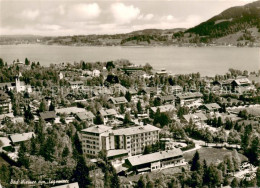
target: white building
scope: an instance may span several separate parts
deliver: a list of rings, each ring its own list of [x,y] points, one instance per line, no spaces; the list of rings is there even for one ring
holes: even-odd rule
[[[159,133],[160,129],[156,127],[151,125],[139,126],[132,127],[113,130],[112,131],[112,127],[101,125],[97,125],[90,127],[81,131],[82,145],[83,149],[83,153],[87,155],[94,156],[98,155],[99,151],[104,150],[108,151],[109,150],[116,150],[120,149],[120,150],[124,149],[128,151],[129,155],[135,155],[143,153],[145,146],[154,144],[159,141]]]

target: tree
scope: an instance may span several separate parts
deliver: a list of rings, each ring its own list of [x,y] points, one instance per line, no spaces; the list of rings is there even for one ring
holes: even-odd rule
[[[56,143],[52,135],[49,135],[41,150],[41,154],[45,159],[45,160],[49,161],[53,161],[54,157],[55,147]]]
[[[209,182],[209,186],[211,187],[215,187],[215,186],[219,187],[222,181],[222,176],[221,171],[217,169],[214,165],[211,164],[208,169]]]
[[[199,159],[199,154],[197,150],[196,153],[195,153],[191,162],[191,169],[189,170],[194,171],[199,171],[201,167],[201,165]]]
[[[64,158],[68,156],[69,154],[69,149],[66,145],[64,149],[63,148],[62,157]]]
[[[55,106],[53,101],[52,100],[49,107],[49,111],[55,111]]]
[[[25,65],[30,65],[30,61],[26,58],[25,59]]]
[[[233,188],[239,187],[239,183],[236,177],[232,180],[230,187],[231,186]]]
[[[142,113],[142,109],[141,102],[142,101],[138,100],[137,105],[137,110],[139,114]]]
[[[130,102],[132,97],[131,93],[128,91],[127,91],[125,95],[125,99],[126,98],[128,102]]]
[[[114,61],[108,61],[106,65],[106,69],[109,71],[113,69],[114,67],[115,69],[115,66],[113,62]]]
[[[139,181],[138,179],[137,186],[135,187],[140,188],[145,188],[146,187],[145,182],[143,176],[140,176]]]
[[[39,112],[43,112],[47,111],[47,106],[45,100],[42,100],[40,104],[39,111]]]
[[[104,124],[104,119],[101,114],[98,114],[95,119],[95,124],[99,125]]]
[[[78,136],[78,133],[76,132],[73,138],[73,154],[75,158],[76,158],[81,155],[83,154],[82,147],[82,145]]]
[[[18,162],[17,160],[18,165],[23,166],[27,168],[29,167],[29,160],[27,156],[26,155],[26,148],[24,142],[21,142],[18,155]]]
[[[120,188],[120,181],[118,176],[114,168],[112,167],[111,166],[112,170],[111,185],[110,187],[113,188]]]
[[[124,120],[124,124],[127,124],[131,122],[131,118],[130,113],[128,110],[125,114]]]
[[[78,159],[76,167],[73,173],[73,178],[75,182],[78,182],[79,186],[79,187],[86,188],[90,185],[91,185],[91,178],[89,176],[89,169],[86,164],[84,157],[80,155]]]
[[[257,186],[260,187],[260,167],[259,165],[256,173]]]
[[[2,58],[0,58],[0,68],[3,68],[4,66],[4,62]]]
[[[251,163],[257,166],[258,166],[259,162],[260,150],[260,141],[258,136],[254,136],[252,140],[250,148],[246,151],[246,154],[250,162]]]

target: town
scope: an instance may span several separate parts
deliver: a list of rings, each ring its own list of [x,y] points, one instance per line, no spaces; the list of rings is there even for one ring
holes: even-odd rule
[[[27,58],[23,60],[15,60],[9,63],[0,58],[0,187],[11,187],[15,184],[25,188],[29,185],[21,182],[33,182],[34,187],[63,187],[96,187],[121,187],[130,188],[134,187],[147,188],[160,187],[164,188],[187,187],[255,187],[260,186],[260,71],[251,72],[230,68],[225,75],[218,75],[214,77],[202,76],[198,73],[182,74],[172,73],[164,69],[156,70],[147,63],[143,66],[136,65],[124,59],[104,62],[80,62],[52,64],[48,67],[41,66],[40,62],[35,62]]]

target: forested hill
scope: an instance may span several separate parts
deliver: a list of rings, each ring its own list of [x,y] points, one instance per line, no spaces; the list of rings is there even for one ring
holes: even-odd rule
[[[242,30],[255,27],[258,28],[258,33],[260,29],[260,0],[243,6],[233,7],[228,9],[224,11],[220,14],[216,16],[215,16],[207,21],[187,30],[186,32],[189,33],[194,33],[199,35],[200,36],[206,36],[210,38],[217,38],[229,35],[229,34],[233,34]]]

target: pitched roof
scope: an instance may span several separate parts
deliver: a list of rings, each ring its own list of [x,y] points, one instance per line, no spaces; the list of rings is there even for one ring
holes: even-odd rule
[[[171,104],[167,105],[164,105],[155,107],[151,107],[151,110],[154,112],[156,112],[159,107],[160,112],[163,113],[161,112],[166,112],[174,110],[175,110],[177,109],[173,106],[175,105],[169,105]]]
[[[128,160],[130,162],[132,166],[136,166],[148,163],[153,163],[151,162],[159,161],[164,159],[171,158],[184,155],[183,154],[183,153],[178,147],[178,149],[162,151],[160,152],[152,153],[150,154],[137,156],[129,157]]]
[[[81,130],[83,131],[81,132],[88,132],[95,133],[99,133],[99,134],[107,131],[113,128],[108,126],[102,125],[96,125],[91,127]]]
[[[69,114],[73,113],[74,114],[82,112],[86,112],[87,111],[83,108],[73,107],[69,107],[65,108],[55,109],[56,113],[58,113],[63,114],[61,113]]]
[[[108,109],[104,110],[102,108],[99,112],[103,117],[112,115],[116,115],[117,113],[115,109]]]
[[[175,96],[173,95],[168,95],[164,96],[159,96],[160,99],[164,101],[171,101],[175,100]]]
[[[95,117],[93,113],[89,111],[87,112],[80,112],[76,114],[80,120],[85,121],[83,120],[92,119]]]
[[[115,104],[122,104],[127,103],[127,101],[125,97],[118,97],[114,98],[109,99]]]
[[[181,99],[198,98],[204,96],[199,92],[194,92],[196,93],[187,92],[189,93],[177,94],[176,96]]]
[[[42,112],[40,113],[40,117],[44,119],[52,119],[56,118],[56,115],[54,111],[45,111],[47,112]]]
[[[222,108],[216,103],[211,103],[209,104],[205,104],[204,106],[209,110],[214,110]]]
[[[29,140],[34,136],[35,136],[34,132],[30,132],[28,133],[16,134],[10,135],[10,138],[13,143],[25,141]]]
[[[234,81],[237,85],[250,84],[251,84],[251,81],[247,78],[242,78],[238,79],[234,80]]]
[[[201,113],[197,113],[185,115],[183,116],[186,121],[189,122],[191,118],[194,122],[195,121],[197,120],[204,121],[208,119],[204,114],[200,112]]]
[[[113,130],[113,133],[116,135],[128,135],[137,134],[149,132],[154,131],[158,131],[161,129],[151,125],[146,125],[144,126],[138,126],[126,128],[119,129]]]

